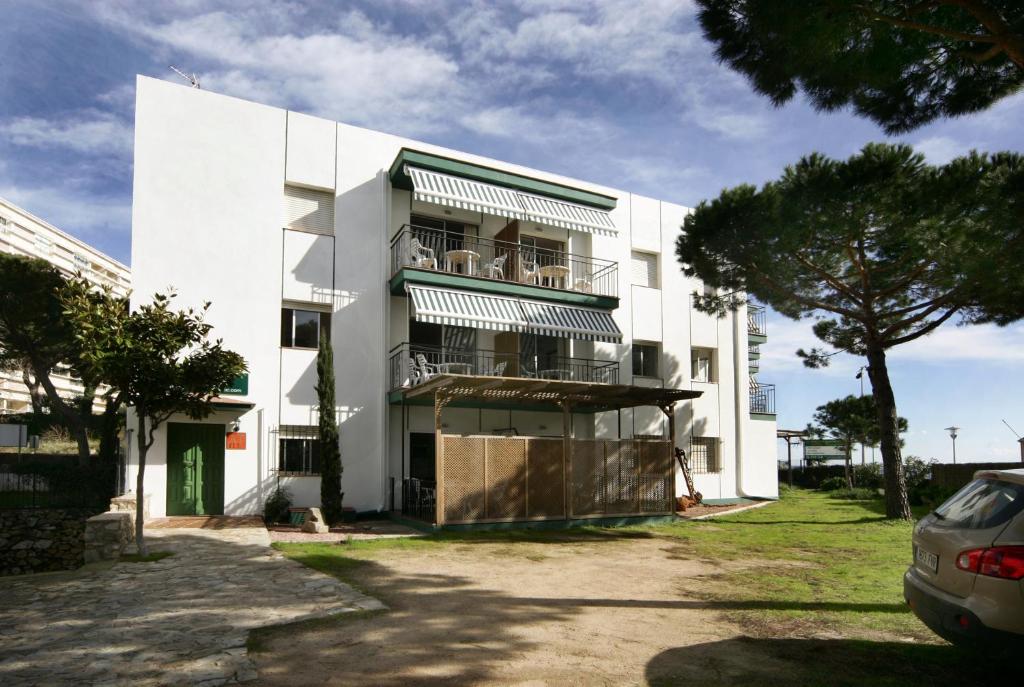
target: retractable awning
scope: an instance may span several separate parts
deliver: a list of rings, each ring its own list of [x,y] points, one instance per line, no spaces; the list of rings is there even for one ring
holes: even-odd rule
[[[566,306],[550,303],[409,284],[407,289],[413,303],[413,317],[418,321],[455,326],[536,334],[548,336],[615,343],[621,342],[622,336],[610,312],[588,308]]]
[[[585,232],[593,233],[616,234],[616,229],[607,211],[597,209],[525,193],[519,193],[519,199],[525,211],[526,219],[549,225]]]
[[[415,199],[457,208],[520,219],[524,218],[523,208],[518,199],[516,191],[498,186],[417,168],[406,165],[406,172],[413,181]]]
[[[406,165],[404,171],[412,181],[414,192],[414,199],[474,211],[498,215],[514,219],[524,219],[548,225],[589,233],[616,234],[617,230],[607,210],[587,206],[528,193],[504,187],[454,176]]]
[[[528,329],[531,332],[542,335],[614,343],[620,343],[623,335],[616,325],[610,312],[600,310],[567,306],[520,299]]]
[[[413,303],[413,316],[418,321],[455,326],[501,331],[526,332],[526,322],[521,308],[517,300],[489,295],[452,290],[409,285],[408,291]]]

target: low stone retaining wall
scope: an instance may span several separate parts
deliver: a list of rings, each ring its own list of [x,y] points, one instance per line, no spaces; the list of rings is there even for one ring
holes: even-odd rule
[[[10,575],[70,569],[80,567],[84,561],[86,520],[96,511],[81,509],[54,509],[35,508],[0,510],[0,575]]]
[[[90,517],[86,523],[84,537],[85,546],[84,559],[86,563],[118,559],[132,538],[133,530],[133,520],[130,514],[124,511],[111,511]]]

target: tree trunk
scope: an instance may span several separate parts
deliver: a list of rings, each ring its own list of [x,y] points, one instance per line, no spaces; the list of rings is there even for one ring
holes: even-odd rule
[[[29,392],[33,414],[38,415],[43,412],[43,401],[45,394],[39,382],[32,375],[30,366],[27,362],[22,368],[22,378]]]
[[[41,374],[39,366],[33,364],[32,368],[36,381],[41,384],[45,391],[51,407],[64,421],[74,436],[78,447],[78,461],[80,466],[85,466],[89,463],[90,452],[86,425],[79,413],[68,405],[65,400],[61,397],[47,374]]]
[[[148,553],[143,535],[144,501],[144,475],[148,445],[146,440],[145,421],[145,415],[136,408],[138,425],[137,433],[138,467],[136,486],[136,502],[135,537],[138,555],[145,557]]]
[[[895,399],[887,369],[885,351],[879,345],[869,346],[867,357],[869,364],[868,370],[877,407],[884,476],[886,514],[887,518],[910,520],[912,516],[908,499],[899,443],[898,417]]]

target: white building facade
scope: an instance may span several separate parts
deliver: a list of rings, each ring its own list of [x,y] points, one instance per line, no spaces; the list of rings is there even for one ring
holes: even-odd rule
[[[213,302],[207,318],[226,347],[245,356],[250,372],[222,394],[217,412],[199,423],[176,417],[159,432],[145,469],[152,514],[257,513],[275,485],[287,486],[297,507],[319,503],[316,376],[317,338],[325,328],[333,343],[345,504],[362,513],[398,510],[411,479],[424,486],[435,480],[437,433],[458,436],[554,437],[562,435],[562,413],[541,408],[454,404],[438,421],[433,408],[412,398],[409,390],[439,375],[564,382],[583,388],[595,385],[693,390],[701,395],[674,405],[675,443],[689,454],[696,484],[707,500],[777,496],[774,400],[751,376],[765,332],[746,308],[721,320],[693,310],[691,295],[704,286],[682,275],[673,248],[687,210],[682,206],[332,121],[140,77],[137,86],[132,259],[136,307],[143,296],[174,286],[179,307]],[[667,418],[657,407],[573,413],[572,434],[579,438],[666,436]],[[673,491],[684,494],[684,481],[675,474]]]
[[[126,296],[131,287],[130,268],[8,201],[0,197],[0,252],[46,260],[68,277],[80,274],[97,285],[109,286],[115,295]],[[30,392],[21,370],[0,370],[0,414],[30,412],[32,408]],[[84,390],[80,380],[74,377],[67,367],[61,366],[50,375],[55,387],[62,397],[69,399],[81,396]],[[99,393],[94,402],[94,410],[102,411],[104,403]],[[34,383],[34,379],[29,375],[29,381]]]

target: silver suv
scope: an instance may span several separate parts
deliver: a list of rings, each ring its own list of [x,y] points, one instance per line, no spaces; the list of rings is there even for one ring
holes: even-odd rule
[[[904,598],[918,618],[939,635],[953,643],[986,644],[995,641],[1024,645],[1024,469],[978,471],[971,482],[916,525],[913,536],[913,563],[904,575]]]

